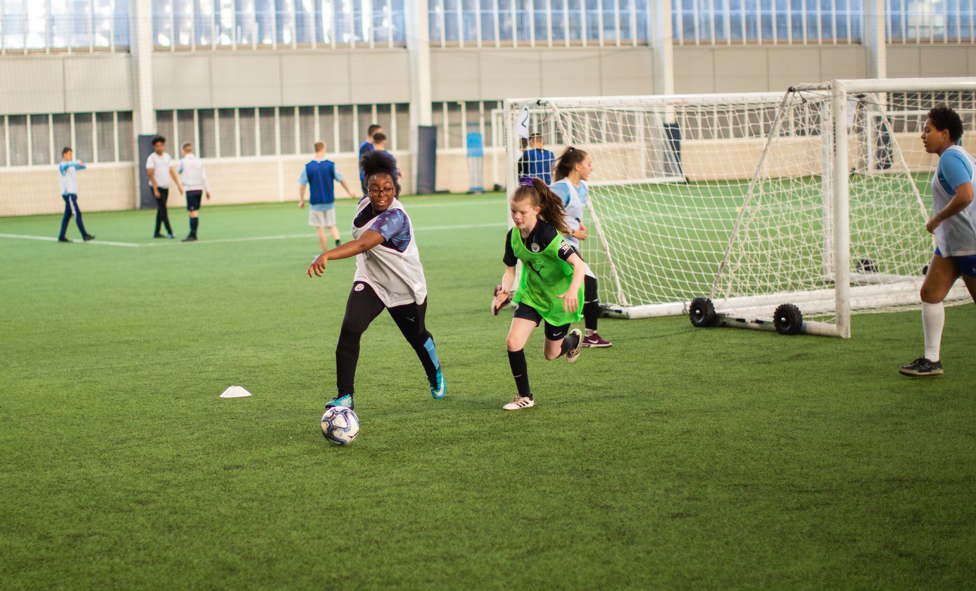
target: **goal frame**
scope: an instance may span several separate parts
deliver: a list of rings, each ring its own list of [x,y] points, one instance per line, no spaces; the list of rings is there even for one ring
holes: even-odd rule
[[[803,332],[845,338],[851,337],[850,192],[847,171],[849,167],[847,111],[848,97],[860,95],[882,95],[892,92],[976,91],[976,78],[902,78],[898,79],[838,79],[827,82],[795,85],[785,93],[728,93],[677,95],[506,99],[503,107],[506,183],[509,188],[517,186],[517,162],[519,151],[519,137],[515,132],[515,117],[523,106],[562,108],[657,108],[668,117],[669,106],[690,103],[700,104],[737,102],[743,104],[754,101],[765,104],[774,101],[780,105],[776,118],[777,123],[786,98],[793,92],[817,92],[829,95],[831,121],[829,142],[833,142],[833,149],[824,149],[825,159],[830,158],[830,177],[823,187],[823,198],[830,203],[829,211],[824,211],[825,219],[829,214],[832,224],[828,236],[824,236],[824,251],[832,271],[835,322],[803,322]],[[616,276],[613,247],[602,234],[599,222],[594,217],[594,228],[600,247],[610,266],[614,290],[618,295],[618,302],[606,308],[609,315],[628,319],[687,314],[691,305],[688,301],[637,305],[630,305]],[[726,325],[747,328],[770,329],[769,319],[736,318]],[[784,302],[791,297],[800,300],[807,291],[792,294],[770,294],[735,298],[765,303],[774,298]],[[722,279],[723,262],[715,270],[712,292]],[[918,300],[916,290],[903,294],[906,300]],[[775,136],[772,131],[767,137],[764,156]],[[595,215],[592,203],[588,201],[587,208],[590,215]],[[761,159],[754,175],[759,175],[763,165]],[[929,213],[922,210],[922,218]],[[757,181],[753,177],[750,187]],[[729,246],[735,237],[734,231]]]

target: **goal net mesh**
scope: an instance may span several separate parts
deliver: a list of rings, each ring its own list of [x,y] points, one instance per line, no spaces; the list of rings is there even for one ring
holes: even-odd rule
[[[547,148],[558,156],[569,144],[590,153],[593,163],[585,223],[589,236],[581,245],[582,255],[600,279],[600,300],[630,317],[681,314],[693,297],[710,296],[719,312],[751,318],[772,318],[776,305],[794,302],[806,318],[834,323],[833,207],[833,115],[828,91],[619,99],[547,99],[530,104],[529,132],[541,134]],[[931,181],[938,158],[924,153],[919,136],[929,108],[946,102],[962,114],[967,131],[973,132],[976,97],[973,92],[908,92],[853,96],[846,105],[848,164],[843,171],[849,185],[851,309],[860,313],[917,306],[923,270],[933,253],[933,240],[923,227],[931,212]],[[513,104],[509,117],[508,150],[521,148],[512,131],[518,105]],[[958,285],[946,303],[968,297]]]

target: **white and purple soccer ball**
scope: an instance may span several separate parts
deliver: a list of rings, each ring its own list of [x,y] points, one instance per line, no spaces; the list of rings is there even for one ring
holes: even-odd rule
[[[359,432],[360,428],[360,423],[358,417],[352,409],[340,406],[327,408],[321,419],[321,429],[324,436],[328,441],[336,445],[346,445],[352,442]]]

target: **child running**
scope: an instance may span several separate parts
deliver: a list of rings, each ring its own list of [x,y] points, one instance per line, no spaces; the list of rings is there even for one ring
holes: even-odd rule
[[[510,209],[515,228],[509,231],[503,260],[506,266],[501,288],[492,305],[492,313],[496,314],[507,301],[514,282],[516,261],[521,261],[523,265],[519,286],[513,299],[517,306],[507,341],[508,357],[518,393],[503,409],[513,411],[535,406],[529,385],[524,347],[533,330],[544,320],[544,353],[547,360],[553,360],[565,354],[568,362],[573,364],[579,356],[583,333],[578,329],[570,330],[570,323],[581,320],[580,302],[586,264],[561,235],[569,232],[561,199],[550,190],[541,179],[522,177],[510,200]]]
[[[446,386],[432,336],[426,329],[427,287],[410,219],[398,199],[401,189],[397,181],[396,166],[392,159],[384,153],[373,151],[364,155],[360,163],[367,194],[360,200],[352,225],[353,240],[319,255],[308,268],[308,274],[321,277],[328,261],[356,257],[357,265],[353,286],[349,296],[336,350],[337,378],[337,396],[325,407],[340,406],[354,408],[354,382],[362,335],[374,319],[386,308],[419,357],[427,376],[434,399],[444,399]]]

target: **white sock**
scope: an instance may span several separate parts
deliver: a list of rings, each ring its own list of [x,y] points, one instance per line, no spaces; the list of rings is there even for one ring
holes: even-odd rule
[[[591,329],[585,329],[585,337],[589,337],[596,333],[596,331]]]
[[[945,318],[944,307],[943,303],[931,304],[922,302],[922,318],[925,348],[925,357],[931,361],[935,362],[940,360],[940,349],[941,339]]]

